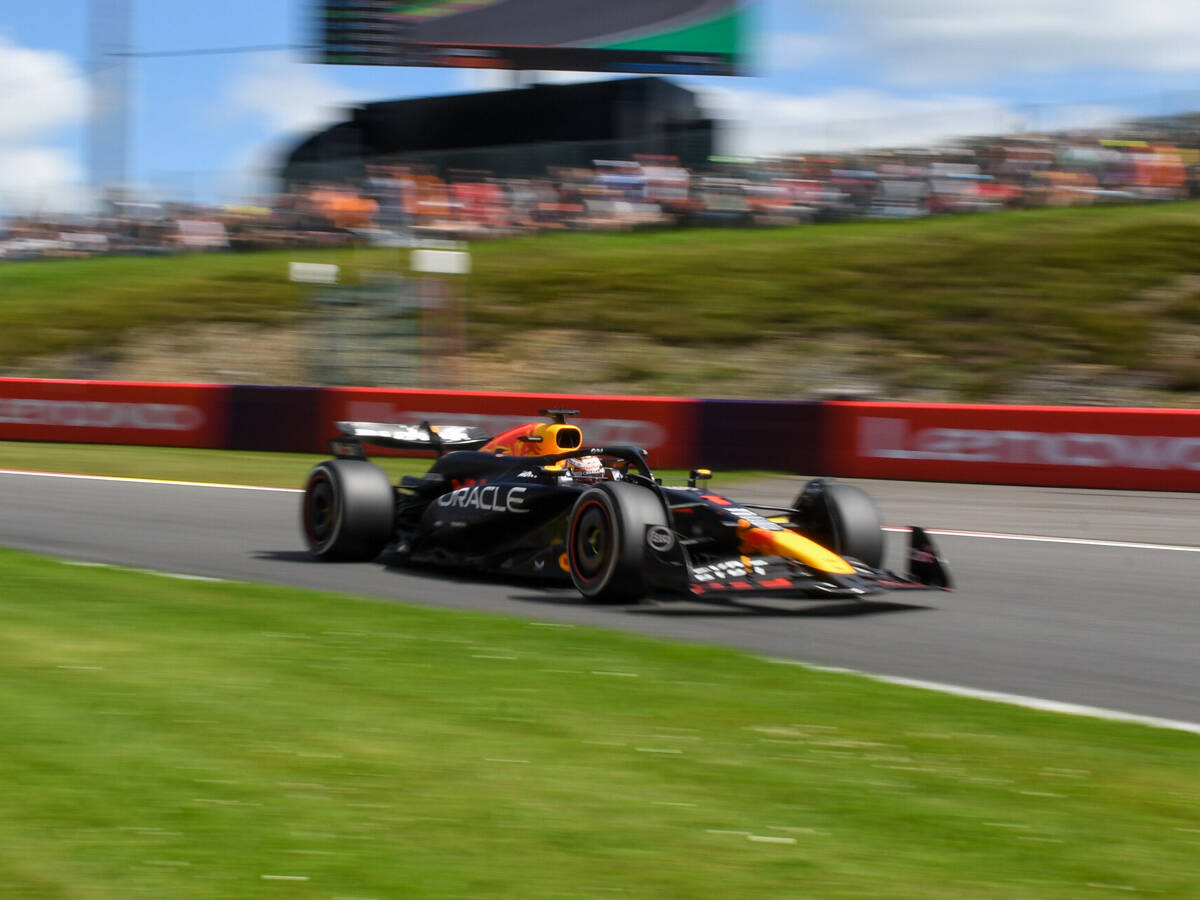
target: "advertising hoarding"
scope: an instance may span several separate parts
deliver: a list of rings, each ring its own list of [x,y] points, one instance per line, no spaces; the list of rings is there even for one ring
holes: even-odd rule
[[[227,445],[229,387],[214,385],[20,379],[0,379],[0,440],[48,441],[214,448]]]
[[[416,3],[381,0],[316,0],[316,61],[330,64],[595,71],[652,74],[736,75],[744,71],[745,7],[743,0],[512,0],[420,0]]]
[[[1200,410],[844,402],[825,404],[822,436],[828,473],[852,477],[1115,489],[1200,491]]]

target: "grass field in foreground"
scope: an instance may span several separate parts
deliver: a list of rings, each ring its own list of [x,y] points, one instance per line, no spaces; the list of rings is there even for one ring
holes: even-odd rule
[[[1200,851],[1200,738],[1189,734],[1028,711],[774,663],[726,649],[672,644],[621,633],[263,586],[186,581],[0,551],[0,722],[0,781],[0,895],[33,898],[521,898],[605,897],[668,898],[1093,898],[1128,892],[1177,898],[1200,896],[1195,874]]]
[[[139,478],[291,488],[302,488],[310,468],[318,462],[330,458],[328,454],[282,453],[120,445],[74,444],[43,442],[0,441],[0,468],[85,474],[113,477]],[[372,460],[381,465],[394,481],[404,474],[421,474],[429,469],[432,459],[371,456]],[[711,484],[717,488],[773,473],[746,470],[737,472],[718,472]],[[681,483],[687,474],[686,470],[664,470],[656,473],[667,481]]]

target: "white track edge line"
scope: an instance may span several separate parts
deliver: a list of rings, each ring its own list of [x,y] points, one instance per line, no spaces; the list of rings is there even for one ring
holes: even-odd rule
[[[104,568],[133,573],[189,581],[216,583],[228,583],[227,579],[216,577],[145,568],[133,567],[112,563],[50,557],[58,560],[61,564],[72,567],[91,568]]]
[[[859,676],[873,681],[1037,710],[1141,725],[1196,734],[1200,736],[1200,723],[1169,719],[1047,699],[898,676],[891,676],[843,667],[826,666],[800,661],[769,657],[764,657],[770,663],[798,666],[816,671]],[[62,563],[69,566],[115,568],[145,574],[188,580],[221,582],[223,579],[125,567],[107,563],[62,559]]]
[[[798,666],[822,672],[859,676],[873,681],[1032,709],[1040,711],[1080,716],[1185,732],[1200,735],[1200,723],[1137,714],[1097,707],[1003,692],[979,689],[946,683],[873,673],[850,668],[827,666],[767,656],[767,661],[778,664]]]
[[[29,470],[0,469],[0,474],[39,477],[110,482],[117,482],[192,487],[291,493],[302,493],[302,489],[295,489],[259,486],[144,478],[48,472]]]
[[[801,661],[770,657],[764,657],[769,663],[795,666],[821,672],[862,677],[873,681],[1042,711],[1139,725],[1200,735],[1200,723],[1144,715],[1079,704],[974,688],[946,683],[872,673],[850,668],[819,665]],[[148,575],[206,582],[223,582],[223,579],[77,560],[61,559],[61,563],[68,566],[109,568]]]
[[[1066,544],[1131,549],[1158,550],[1182,552],[1200,552],[1200,546],[1164,544],[1155,543],[1033,535],[1013,533],[1006,533],[926,528],[926,533],[941,536],[963,537],[1000,540]],[[884,531],[907,533],[909,528],[885,525]]]
[[[991,532],[926,528],[926,533],[941,536],[1049,543],[1116,548],[1200,553],[1200,546],[1162,544],[1152,543]],[[301,489],[143,478],[48,472],[0,468],[0,475],[9,475],[146,484],[284,493],[304,493]],[[885,531],[904,533],[909,531],[908,527],[884,526]]]
[[[1149,544],[1151,542],[1102,540],[1087,538],[1055,538],[1049,535],[1035,534],[1012,534],[1000,532],[974,532],[944,528],[926,528],[924,533],[948,536],[952,538],[978,538],[1001,541],[1029,541],[1038,544],[1071,544],[1088,547],[1117,547],[1126,550],[1163,550],[1181,553],[1200,553],[1200,546],[1191,546],[1180,544]],[[297,487],[264,487],[256,485],[228,485],[213,481],[171,481],[166,479],[144,478],[130,478],[118,475],[80,475],[63,472],[38,472],[28,469],[0,469],[0,475],[29,475],[35,478],[63,478],[84,481],[124,481],[136,485],[167,485],[179,487],[214,487],[224,491],[264,491],[272,493],[305,493]],[[898,526],[883,526],[884,532],[908,533],[908,529]]]

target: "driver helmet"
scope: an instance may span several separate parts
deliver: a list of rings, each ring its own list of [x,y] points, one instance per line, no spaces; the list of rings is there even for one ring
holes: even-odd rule
[[[565,468],[570,475],[576,478],[598,479],[604,476],[604,467],[600,459],[595,456],[583,456],[570,458],[565,461]]]

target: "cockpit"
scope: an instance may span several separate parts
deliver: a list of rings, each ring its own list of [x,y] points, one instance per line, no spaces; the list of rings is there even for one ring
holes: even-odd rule
[[[481,448],[483,452],[515,456],[543,456],[578,450],[583,444],[582,432],[577,426],[566,423],[565,416],[577,414],[572,410],[545,410],[542,414],[551,416],[552,421],[548,423],[530,423],[517,426],[498,435]]]
[[[566,422],[566,416],[577,415],[577,410],[552,409],[541,412],[552,420],[545,423],[530,423],[514,427],[493,438],[481,448],[483,452],[519,457],[552,456],[579,450],[583,447],[583,435],[580,428]],[[580,455],[551,463],[543,468],[550,474],[557,474],[562,481],[591,482],[605,480],[621,480],[621,470],[605,465],[601,458],[593,455]]]

